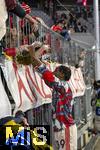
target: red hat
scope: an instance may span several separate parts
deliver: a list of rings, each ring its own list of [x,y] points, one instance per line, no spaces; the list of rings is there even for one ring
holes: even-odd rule
[[[47,79],[47,81],[52,82],[54,81],[54,77],[52,72],[47,70],[43,75],[43,80],[44,78],[46,82]]]
[[[56,31],[60,31],[61,32],[62,31],[62,27],[61,27],[57,25],[58,26],[54,26],[52,30],[56,32]]]

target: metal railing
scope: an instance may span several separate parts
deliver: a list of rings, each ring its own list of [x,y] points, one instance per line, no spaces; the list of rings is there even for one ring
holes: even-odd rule
[[[66,64],[74,66],[80,63],[80,61],[83,61],[84,65],[82,67],[83,74],[86,85],[86,91],[84,96],[82,97],[75,98],[74,107],[74,117],[78,125],[81,121],[82,120],[86,122],[87,121],[90,114],[92,114],[91,105],[90,107],[91,93],[91,87],[92,81],[94,78],[94,52],[89,52],[85,49],[84,49],[77,43],[71,40],[72,41],[68,41],[61,36],[57,33],[52,31],[51,29],[40,24],[39,27],[39,37],[37,38],[35,37],[31,27],[29,23],[27,21],[23,21],[17,18],[14,17],[16,16],[12,16],[12,21],[11,23],[11,18],[8,19],[7,30],[7,32],[4,40],[6,44],[5,43],[6,47],[16,47],[25,44],[32,44],[35,40],[40,41],[41,41],[50,45],[52,49],[52,55],[51,59],[52,61],[56,61],[63,64],[68,63]],[[45,123],[49,124],[48,122],[50,115],[50,111],[48,116],[48,113],[46,117],[43,115],[48,112],[48,107],[45,103],[45,105],[38,107],[40,108],[35,108],[26,112],[26,113],[28,116],[28,120],[30,123],[31,124],[40,124],[44,122]],[[81,58],[82,53],[84,53],[84,56]]]

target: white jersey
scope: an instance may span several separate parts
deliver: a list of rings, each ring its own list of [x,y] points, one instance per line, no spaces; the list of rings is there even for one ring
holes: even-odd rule
[[[7,12],[6,3],[5,5],[5,0],[0,0],[0,41],[2,39],[6,32],[6,21],[8,16]]]

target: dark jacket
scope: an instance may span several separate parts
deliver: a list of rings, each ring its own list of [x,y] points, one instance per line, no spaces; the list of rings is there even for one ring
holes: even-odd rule
[[[15,1],[17,0],[5,0],[6,6],[7,6],[7,10],[17,15],[18,17],[23,18],[25,17],[26,13],[24,9]]]

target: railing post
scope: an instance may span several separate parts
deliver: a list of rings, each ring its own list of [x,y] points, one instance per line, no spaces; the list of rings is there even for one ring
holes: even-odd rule
[[[95,31],[96,43],[96,47],[95,62],[95,78],[96,80],[100,80],[100,38],[99,33],[100,35],[100,31],[99,27],[100,29],[99,25],[100,27],[99,18],[99,1],[98,0],[94,0],[94,19]]]

